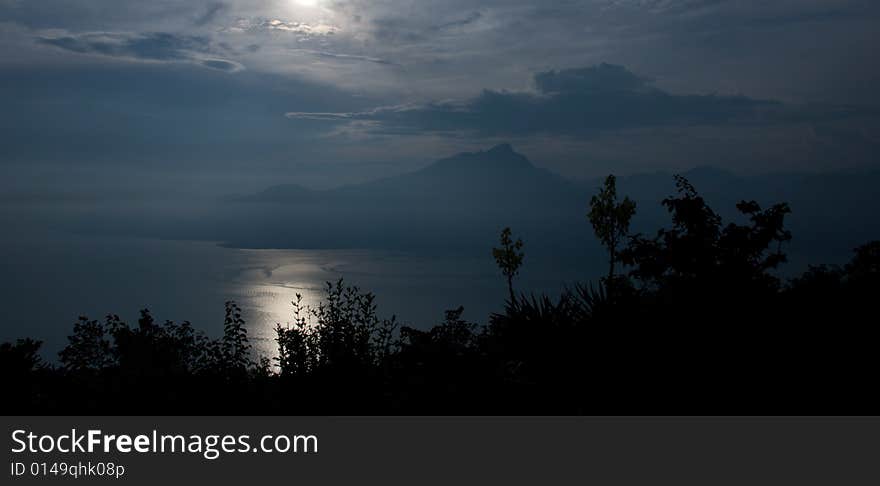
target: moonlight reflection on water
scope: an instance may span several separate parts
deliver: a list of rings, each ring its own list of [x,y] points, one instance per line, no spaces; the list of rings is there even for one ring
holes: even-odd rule
[[[299,293],[302,297],[302,305],[315,309],[321,301],[325,282],[338,279],[342,276],[332,268],[333,260],[328,261],[329,255],[297,250],[240,250],[250,259],[255,260],[256,266],[242,269],[236,281],[231,283],[230,298],[237,301],[243,310],[248,324],[249,335],[255,352],[258,356],[276,357],[277,353],[274,328],[276,324],[286,325],[294,321],[294,310],[293,303]]]
[[[441,321],[444,310],[465,305],[471,320],[482,322],[503,298],[503,287],[488,258],[473,262],[456,258],[432,258],[410,255],[350,250],[237,250],[245,256],[248,262],[238,273],[230,288],[230,298],[237,300],[244,311],[254,349],[258,356],[274,357],[277,353],[274,328],[277,323],[285,325],[294,321],[293,300],[301,293],[303,305],[316,309],[324,297],[327,283],[343,278],[347,284],[375,294],[379,318],[389,318],[395,313],[403,324],[426,328]]]

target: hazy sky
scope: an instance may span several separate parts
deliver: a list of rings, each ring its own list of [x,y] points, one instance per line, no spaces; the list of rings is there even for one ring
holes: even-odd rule
[[[280,182],[326,187],[412,170],[442,156],[508,141],[538,164],[573,178],[712,165],[745,172],[831,169],[874,165],[880,144],[880,68],[875,52],[880,42],[880,3],[872,0],[587,0],[583,1],[469,0],[306,0],[258,1],[0,0],[1,163],[7,175],[0,190],[21,195],[84,190],[201,193],[241,192]]]

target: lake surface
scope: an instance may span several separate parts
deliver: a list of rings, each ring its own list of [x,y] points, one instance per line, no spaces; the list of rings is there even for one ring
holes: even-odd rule
[[[222,332],[225,300],[235,300],[242,308],[254,349],[261,355],[275,356],[274,326],[292,321],[292,301],[299,292],[307,304],[316,305],[322,297],[325,282],[342,279],[376,295],[380,318],[395,314],[402,323],[425,329],[442,320],[444,310],[464,305],[466,319],[485,324],[491,312],[502,310],[506,286],[487,248],[486,256],[468,257],[436,256],[356,250],[254,250],[225,248],[209,242],[173,241],[109,236],[89,237],[59,232],[18,232],[16,238],[7,238],[0,242],[3,316],[0,341],[29,336],[44,341],[44,356],[51,360],[64,345],[78,315],[101,319],[108,313],[118,314],[131,325],[136,323],[139,309],[149,308],[157,320],[189,321],[212,336]],[[566,262],[536,261],[527,257],[518,288],[531,291],[557,293],[565,283],[584,279],[584,275]]]

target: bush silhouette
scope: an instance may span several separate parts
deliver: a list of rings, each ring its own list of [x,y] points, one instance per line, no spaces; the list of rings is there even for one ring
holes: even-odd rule
[[[394,331],[397,326],[395,318],[381,320],[377,315],[374,294],[364,293],[354,286],[347,286],[342,279],[334,283],[328,282],[325,288],[325,299],[315,308],[303,307],[301,294],[294,303],[294,325],[276,326],[276,338],[279,348],[278,364],[282,375],[300,376],[315,372],[351,372],[381,365],[392,352],[394,345]]]

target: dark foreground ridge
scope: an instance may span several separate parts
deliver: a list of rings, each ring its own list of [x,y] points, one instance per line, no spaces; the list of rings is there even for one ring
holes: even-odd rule
[[[744,224],[724,223],[685,178],[676,178],[678,193],[661,201],[671,217],[671,226],[651,236],[629,233],[629,221],[636,209],[631,200],[618,201],[613,176],[590,202],[589,219],[609,255],[608,276],[593,285],[577,285],[557,298],[521,295],[514,287],[526,247],[507,228],[493,253],[511,291],[503,313],[492,315],[484,328],[462,319],[462,308],[448,311],[441,323],[426,331],[398,326],[396,320],[379,318],[373,296],[340,282],[328,283],[324,302],[316,309],[295,304],[293,325],[277,327],[278,358],[254,360],[238,306],[228,301],[223,337],[210,339],[187,323],[157,322],[145,309],[135,327],[112,315],[101,321],[80,317],[56,366],[40,361],[39,342],[28,339],[0,345],[0,366],[6,381],[4,405],[6,413],[111,414],[494,414],[876,414],[876,297],[880,284],[880,241],[859,246],[847,266],[815,266],[796,279],[783,283],[773,273],[786,259],[783,248],[792,235],[783,226],[790,208],[784,203],[764,209],[751,200],[736,205]]]

